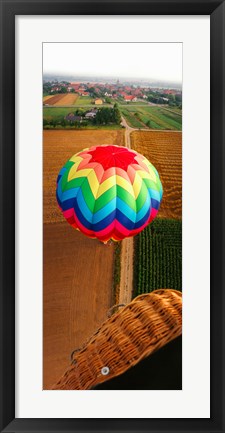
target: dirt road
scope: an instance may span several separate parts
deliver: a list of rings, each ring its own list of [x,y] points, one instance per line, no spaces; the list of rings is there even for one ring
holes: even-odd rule
[[[125,118],[124,117],[120,117],[122,118],[121,124],[125,129],[125,146],[130,149],[131,149],[131,143],[130,136],[131,132],[137,130],[134,128],[129,126]]]
[[[120,289],[119,304],[126,304],[130,302],[132,298],[133,284],[133,237],[131,238],[127,238],[122,241],[121,254],[121,266],[120,285]]]
[[[119,304],[126,304],[130,302],[132,298],[133,280],[133,238],[127,238],[122,241],[121,252],[121,266],[120,283],[120,287]],[[129,126],[126,121],[124,117],[122,117],[122,124],[125,128],[125,146],[130,149],[131,145],[130,134],[134,129]]]

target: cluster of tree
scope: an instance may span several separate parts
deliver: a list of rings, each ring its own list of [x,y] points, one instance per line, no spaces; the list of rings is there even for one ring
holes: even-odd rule
[[[87,110],[83,110],[85,109],[79,107],[79,109],[78,107],[75,111],[71,112],[75,115],[80,116],[85,116],[85,115],[87,112]]]
[[[177,94],[176,96],[175,94],[175,99],[176,103],[178,103],[182,104],[182,94]]]
[[[86,91],[89,92],[89,93],[91,97],[96,98],[100,96],[101,95],[97,92],[96,91],[94,87],[87,87]]]
[[[55,94],[59,93],[57,94],[63,93],[67,93],[68,92],[67,87],[63,86],[60,88],[58,88],[60,89],[56,91],[55,89],[52,93],[57,93]]]
[[[110,124],[119,124],[121,121],[121,114],[117,103],[115,103],[113,108],[103,107],[97,110],[96,116],[93,120],[94,123],[97,124],[101,125]]]
[[[56,81],[54,82],[44,82],[43,85],[43,94],[45,95],[50,94],[54,95],[55,94],[67,93],[67,87],[68,87],[70,83],[66,81],[61,81],[60,83]],[[53,90],[51,89],[55,87],[59,88],[57,89],[59,90]],[[72,89],[73,91],[75,90],[73,89]]]
[[[92,119],[85,119],[85,115],[87,111],[81,108],[78,108],[74,111],[70,113],[74,115],[80,117],[80,119],[76,119],[68,118],[68,116],[53,116],[55,117],[48,116],[44,117],[43,122],[43,126],[46,130],[49,127],[53,128],[60,127],[64,128],[65,127],[70,126],[78,128],[87,126],[89,124],[103,125],[112,124],[119,124],[121,121],[121,114],[117,102],[113,108],[104,107],[97,109],[96,116]]]
[[[180,108],[182,108],[182,94],[175,94],[177,95],[171,94],[166,94],[162,92],[152,92],[147,94],[148,100],[149,101],[156,104],[167,104],[172,107],[173,106],[177,106]]]
[[[51,92],[52,84],[51,82],[44,82],[43,85],[43,92],[44,96],[45,94],[49,94]]]
[[[153,95],[149,95],[148,97],[148,101],[149,101],[156,104],[166,104],[169,102],[167,101],[162,97],[154,95],[153,97]]]
[[[61,116],[54,116],[56,117],[47,118],[47,117],[43,119],[43,125],[44,129],[60,127],[64,128],[67,127],[71,126],[72,127],[79,128],[87,126],[89,122],[86,120],[82,120],[82,122],[81,122],[78,120],[67,120],[65,117]]]
[[[111,102],[111,98],[106,96],[104,99],[105,99],[105,102],[110,104]]]
[[[107,96],[105,96],[105,93],[109,93],[116,94],[116,92],[115,90],[111,92],[110,92],[108,88],[102,87],[101,87],[98,92],[94,87],[87,87],[86,91],[89,92],[90,96],[93,98],[104,98],[106,103],[111,103],[111,98]]]

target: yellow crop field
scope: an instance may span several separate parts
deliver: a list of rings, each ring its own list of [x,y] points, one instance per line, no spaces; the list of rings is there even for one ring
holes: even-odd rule
[[[132,148],[147,157],[151,163],[155,166],[159,173],[163,187],[164,193],[158,216],[164,218],[182,219],[182,133],[173,131],[166,132],[162,131],[134,131],[131,135],[131,140]]]
[[[54,106],[60,106],[73,105],[76,101],[78,97],[78,94],[71,93],[67,93],[69,94],[64,95],[61,99],[54,104]]]
[[[64,106],[71,105],[75,104],[75,103],[78,98],[78,94],[72,93],[68,93],[66,94],[60,94],[52,95],[48,95],[43,98],[43,104],[47,104],[53,106]]]
[[[62,99],[65,95],[61,94],[56,94],[51,96],[49,96],[51,97],[46,100],[44,100],[44,103],[46,103],[47,101],[48,105],[54,105]]]
[[[47,102],[49,99],[53,97],[53,95],[47,95],[43,97],[43,102]]]

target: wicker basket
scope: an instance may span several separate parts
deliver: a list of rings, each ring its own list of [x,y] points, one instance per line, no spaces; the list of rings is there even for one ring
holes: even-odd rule
[[[121,374],[144,358],[157,350],[178,336],[182,334],[182,293],[177,291],[168,289],[161,289],[148,294],[141,295],[137,297],[130,303],[121,309],[106,321],[102,325],[85,346],[79,352],[75,352],[71,365],[59,381],[52,389],[65,390],[82,390],[89,389],[98,384]]]

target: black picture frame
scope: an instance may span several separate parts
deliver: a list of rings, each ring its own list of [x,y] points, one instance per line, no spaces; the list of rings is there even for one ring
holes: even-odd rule
[[[1,340],[0,373],[1,384],[0,389],[0,430],[6,432],[51,432],[65,432],[69,431],[82,432],[100,431],[109,432],[159,432],[225,432],[224,414],[225,410],[224,392],[225,388],[225,356],[224,253],[224,175],[225,171],[224,156],[224,117],[225,87],[224,83],[225,55],[224,33],[225,29],[225,1],[211,0],[176,0],[116,1],[58,1],[54,0],[40,1],[1,0],[1,59],[1,122],[0,126],[1,136],[1,200],[0,204],[1,212],[0,222],[1,226],[0,244],[1,248],[0,275]],[[211,53],[210,70],[211,148],[210,152],[211,164],[211,227],[210,231],[211,243],[211,335],[211,417],[207,419],[60,419],[15,419],[15,412],[15,46],[15,15],[51,15],[59,15],[202,15],[210,15],[210,49]]]

